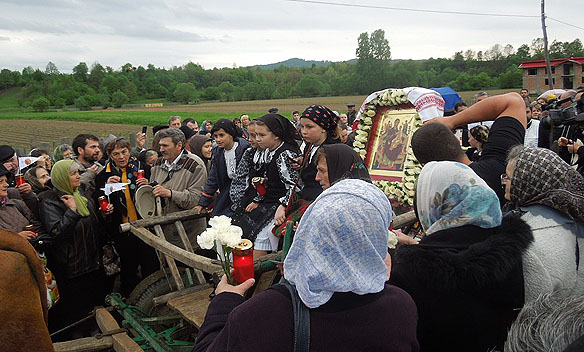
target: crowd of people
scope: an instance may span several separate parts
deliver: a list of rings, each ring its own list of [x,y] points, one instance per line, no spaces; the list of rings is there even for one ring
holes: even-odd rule
[[[233,120],[204,121],[199,125],[194,119],[171,115],[167,125],[153,127],[154,137],[149,145],[144,131],[137,134],[135,148],[126,139],[111,136],[101,141],[92,134],[79,134],[70,145],[60,145],[52,153],[36,149],[29,154],[40,159],[21,170],[14,148],[0,145],[0,227],[30,242],[47,260],[47,267],[56,277],[60,298],[49,311],[49,331],[54,332],[85,317],[95,306],[102,305],[105,294],[116,290],[127,298],[140,280],[160,269],[155,251],[136,237],[119,231],[119,224],[140,219],[135,193],[141,186],[150,185],[154,196],[162,198],[162,215],[189,209],[208,210],[211,216],[226,215],[243,230],[243,237],[254,242],[254,259],[278,250],[288,220],[297,223],[293,242],[282,268],[283,282],[247,300],[244,294],[255,284],[254,278],[233,287],[223,276],[197,337],[195,351],[240,351],[303,350],[455,351],[532,350],[536,336],[521,324],[534,324],[533,315],[544,314],[532,306],[544,299],[559,297],[573,305],[584,302],[584,274],[580,267],[584,241],[584,194],[582,130],[573,126],[547,129],[538,121],[550,111],[544,106],[565,98],[580,99],[582,91],[543,95],[534,103],[522,92],[489,97],[486,91],[478,94],[474,105],[457,104],[453,115],[429,120],[411,136],[411,149],[423,168],[416,184],[414,210],[424,234],[419,242],[392,228],[393,208],[384,193],[373,184],[363,160],[351,146],[358,117],[353,103],[344,115],[321,105],[312,105],[288,119],[274,108],[255,120],[244,114]],[[583,346],[584,320],[573,318],[580,325],[559,345],[541,347],[542,352]],[[192,248],[198,248],[196,236],[208,228],[205,217],[183,222]],[[163,226],[167,242],[185,248],[174,225]],[[61,337],[72,338],[87,335],[90,328],[79,324]],[[398,248],[391,257],[388,251],[388,235],[391,231],[398,235]],[[106,184],[126,183],[122,191],[106,194]],[[120,262],[111,266],[112,247]],[[467,134],[457,139],[456,130]]]

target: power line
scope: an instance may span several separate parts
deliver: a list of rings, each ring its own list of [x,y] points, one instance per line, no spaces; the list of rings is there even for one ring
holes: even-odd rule
[[[415,12],[443,14],[464,15],[480,16],[501,17],[533,18],[539,18],[538,15],[504,14],[488,13],[469,12],[436,10],[424,9],[406,8],[370,5],[360,4],[353,4],[333,2],[327,1],[305,0],[283,0],[290,2],[305,3],[327,5],[362,8],[390,10]]]
[[[560,20],[547,16],[547,18],[553,21],[555,21],[563,24],[569,26],[583,30],[584,30],[584,28],[582,27],[577,26]]]

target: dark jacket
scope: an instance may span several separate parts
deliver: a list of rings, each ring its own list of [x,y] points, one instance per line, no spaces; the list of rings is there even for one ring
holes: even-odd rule
[[[300,176],[303,185],[302,189],[300,193],[300,198],[305,200],[312,201],[316,199],[323,191],[322,186],[315,179],[317,173],[316,162],[316,153],[314,153],[313,156],[301,171]],[[324,145],[340,143],[340,139],[335,140],[329,137],[323,142],[323,146]],[[304,157],[307,157],[307,152],[308,151],[304,150]]]
[[[424,238],[419,245],[410,245],[402,247],[397,250],[393,260],[390,282],[408,292],[416,303],[419,317],[418,326],[418,339],[422,351],[487,351],[495,348],[502,349],[508,330],[524,303],[524,285],[522,269],[522,254],[533,240],[533,236],[530,227],[515,214],[504,217],[502,225],[493,229],[484,229],[474,226],[465,226],[439,231]]]
[[[106,232],[111,235],[119,233],[119,226],[123,221],[123,216],[127,216],[127,208],[125,194],[123,190],[110,194],[109,199],[110,203],[114,206],[114,212],[107,217],[105,225],[107,229]],[[135,193],[138,188],[136,184],[138,170],[144,170],[146,179],[150,179],[150,166],[131,157],[126,169],[129,185],[127,185],[132,200],[134,201]],[[105,166],[103,171],[96,176],[96,190],[94,194],[95,201],[105,193],[100,188],[105,188],[108,178],[114,176],[119,176],[121,181],[122,173],[121,169],[117,168],[114,162],[110,161]],[[139,213],[137,218],[140,218]]]
[[[219,190],[219,195],[217,196],[215,205],[213,208],[212,216],[223,215],[231,215],[231,200],[229,194],[229,189],[231,184],[231,180],[228,176],[225,161],[224,148],[214,147],[212,154],[211,168],[201,197],[199,203],[200,206],[207,207],[212,203],[215,193]],[[238,145],[235,152],[237,165],[239,163],[245,150],[251,147],[251,144],[243,138],[237,137]]]
[[[54,239],[47,253],[47,257],[49,266],[56,276],[65,279],[71,279],[100,269],[102,265],[100,229],[99,219],[94,202],[89,197],[87,206],[91,214],[85,217],[67,207],[60,198],[64,193],[57,190],[50,190],[39,194],[41,221],[45,229]]]
[[[394,286],[386,284],[384,290],[378,293],[362,295],[351,293],[335,293],[327,303],[315,309],[310,309],[310,351],[419,351],[415,335],[417,315],[415,306],[410,296],[402,290]],[[203,324],[198,334],[195,352],[204,351],[251,351],[255,352],[270,351],[293,351],[294,319],[291,299],[286,289],[281,289],[277,286],[247,300],[235,293],[221,293],[214,298],[209,307]]]

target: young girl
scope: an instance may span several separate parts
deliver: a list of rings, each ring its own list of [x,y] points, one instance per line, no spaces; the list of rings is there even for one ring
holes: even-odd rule
[[[260,161],[263,148],[258,148],[255,129],[257,120],[253,120],[248,124],[249,140],[252,147],[245,151],[240,161],[236,170],[235,175],[230,188],[230,196],[232,203],[231,208],[236,216],[243,214],[251,202],[259,203],[263,200],[263,196],[258,195],[257,191],[253,186],[251,180],[255,177],[264,177],[264,169],[265,165]]]
[[[278,228],[276,232],[279,236],[284,233],[285,225],[286,221],[298,221],[311,202],[317,198],[323,190],[319,182],[315,180],[317,172],[315,156],[317,151],[321,145],[340,143],[340,129],[338,126],[338,117],[333,111],[322,105],[311,105],[304,111],[300,117],[301,132],[303,143],[301,147],[302,157],[296,158],[292,165],[297,169],[300,169],[300,182],[301,192],[292,199],[289,208],[282,206],[278,207],[275,218],[275,223]]]
[[[201,197],[198,206],[206,208],[212,203],[215,193],[219,191],[215,204],[213,208],[212,216],[224,215],[231,216],[231,200],[229,196],[229,191],[232,179],[235,177],[235,172],[245,150],[251,146],[248,141],[240,137],[237,133],[235,124],[231,121],[226,119],[221,119],[216,122],[211,131],[217,144],[213,151],[211,168]]]
[[[285,208],[298,178],[297,172],[292,166],[292,160],[298,156],[298,149],[295,141],[296,131],[292,123],[280,114],[268,114],[259,118],[256,123],[255,132],[259,148],[264,150],[257,153],[257,160],[254,156],[254,164],[259,163],[263,164],[265,169],[263,173],[264,181],[263,185],[266,189],[266,193],[263,199],[259,202],[255,199],[245,207],[244,211],[237,219],[237,224],[242,227],[245,237],[254,241],[254,258],[265,254],[269,251],[277,249],[277,238],[270,234],[275,218],[276,210],[280,207]]]

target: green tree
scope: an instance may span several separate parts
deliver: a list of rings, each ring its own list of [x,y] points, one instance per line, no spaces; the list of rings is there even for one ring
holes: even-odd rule
[[[74,102],[75,107],[79,109],[80,110],[90,110],[91,108],[91,106],[85,96],[81,96],[77,98],[76,98]]]
[[[111,103],[114,108],[121,108],[123,104],[126,104],[129,100],[128,96],[120,90],[116,90],[112,95]]]
[[[65,100],[62,98],[56,98],[54,102],[54,107],[58,109],[62,109],[65,105]]]
[[[182,102],[186,104],[190,101],[196,97],[196,89],[193,83],[178,83],[174,92],[174,96],[176,100]]]
[[[60,73],[57,67],[54,63],[50,62],[46,65],[45,72],[45,74],[51,76],[59,75]]]
[[[50,105],[50,104],[49,100],[44,97],[40,97],[36,99],[35,99],[32,104],[33,109],[38,112],[42,112],[46,110]]]
[[[88,72],[88,68],[86,63],[85,62],[81,62],[73,68],[73,77],[80,81],[85,82],[87,81]]]
[[[88,84],[94,88],[94,89],[98,90],[105,76],[105,70],[103,66],[96,62],[92,66],[91,70],[88,77]]]

